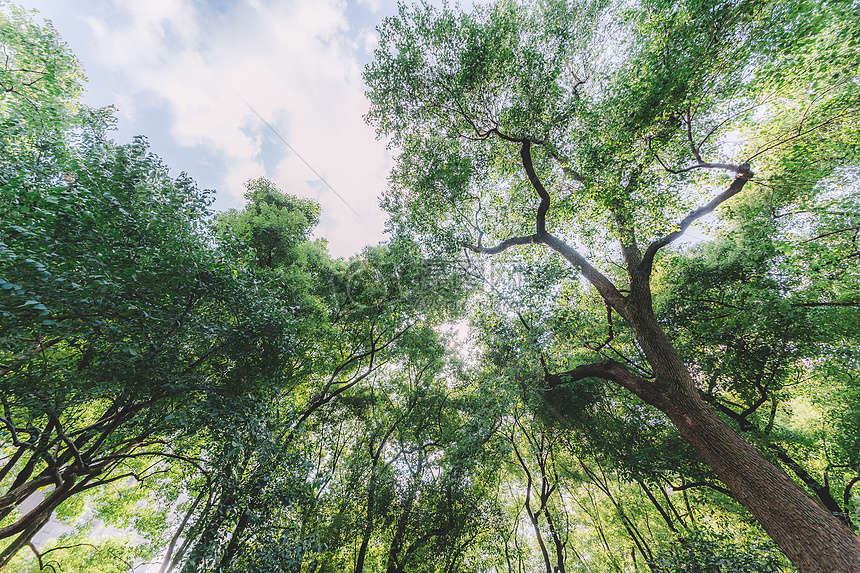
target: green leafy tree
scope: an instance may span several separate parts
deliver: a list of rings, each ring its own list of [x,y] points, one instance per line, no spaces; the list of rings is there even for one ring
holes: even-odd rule
[[[278,386],[281,369],[276,357],[288,355],[290,323],[287,312],[217,256],[206,233],[210,197],[184,175],[171,179],[165,166],[149,151],[144,137],[122,147],[108,140],[109,113],[89,110],[78,104],[80,67],[49,25],[37,25],[22,10],[2,10],[6,73],[0,119],[15,128],[0,150],[0,314],[0,399],[2,403],[3,451],[0,538],[0,567],[6,565],[63,504],[104,485],[161,473],[160,464],[197,464],[201,435],[217,436],[220,425],[240,422],[247,403],[260,399],[268,385]],[[35,507],[22,514],[17,508],[30,497],[41,497]]]
[[[4,0],[0,5],[0,47],[3,62],[0,68],[0,143],[4,157],[2,177],[6,180],[13,180],[19,185],[25,185],[40,173],[59,172],[58,162],[63,158],[62,147],[73,139],[69,129],[80,125],[81,116],[97,112],[81,106],[79,101],[85,80],[82,67],[50,23],[38,24],[26,10]],[[16,202],[16,194],[10,194],[8,187],[3,197],[4,202]]]
[[[251,257],[257,266],[263,268],[287,267],[294,263],[298,254],[297,247],[308,240],[308,234],[319,221],[320,211],[319,205],[312,200],[295,198],[282,193],[268,180],[262,178],[248,182],[246,194],[247,206],[242,211],[232,210],[219,214],[216,229],[217,234],[222,240],[222,247],[226,252],[238,257]]]
[[[727,424],[702,397],[696,374],[654,312],[654,269],[663,252],[693,224],[746,196],[770,197],[774,205],[788,205],[824,192],[831,174],[857,164],[857,42],[837,43],[836,37],[856,38],[859,24],[851,3],[701,2],[627,4],[563,2],[499,3],[467,13],[421,6],[402,8],[380,28],[380,47],[366,73],[372,107],[367,118],[401,151],[385,200],[394,232],[417,238],[429,252],[451,255],[462,250],[488,256],[519,248],[524,258],[539,261],[541,248],[569,263],[622,325],[616,326],[634,341],[639,369],[603,348],[545,363],[543,375],[549,387],[596,378],[610,381],[663,412],[717,476],[803,572],[860,571],[860,539]],[[732,147],[728,139],[739,132],[745,140]]]
[[[369,249],[348,261],[330,259],[322,241],[309,242],[308,235],[319,214],[317,204],[285,195],[267,180],[249,181],[246,208],[219,214],[213,226],[220,250],[228,260],[241,261],[241,270],[292,327],[290,345],[259,366],[276,369],[280,379],[249,409],[256,423],[224,428],[206,465],[211,478],[205,504],[195,508],[173,537],[176,541],[163,560],[165,572],[176,567],[186,571],[295,571],[320,551],[314,506],[318,504],[321,456],[318,452],[328,446],[313,434],[313,428],[325,436],[329,423],[318,419],[343,399],[402,363],[439,353],[428,325],[444,308],[444,303],[429,307],[425,297],[431,292],[435,301],[456,300],[457,283],[437,290],[434,283],[420,278],[424,265],[407,241]],[[378,515],[371,502],[372,520]],[[426,307],[422,317],[416,309]]]

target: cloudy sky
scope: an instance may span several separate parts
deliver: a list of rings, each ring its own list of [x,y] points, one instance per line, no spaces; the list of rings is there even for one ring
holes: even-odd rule
[[[40,17],[50,19],[84,65],[88,79],[86,103],[93,106],[116,105],[120,127],[115,139],[125,143],[138,133],[149,137],[153,151],[165,160],[175,175],[184,170],[203,187],[217,190],[216,210],[243,206],[243,181],[263,175],[272,180],[285,192],[318,200],[323,208],[323,220],[316,234],[328,239],[331,253],[336,256],[352,255],[363,246],[383,240],[384,215],[377,206],[392,162],[384,144],[362,120],[367,108],[361,74],[376,44],[375,26],[397,9],[395,0],[13,0],[26,7],[38,9]],[[287,141],[294,154],[245,103],[243,99]]]

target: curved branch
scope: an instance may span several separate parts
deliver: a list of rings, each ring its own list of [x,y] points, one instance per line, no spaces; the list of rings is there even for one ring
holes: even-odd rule
[[[684,120],[686,124],[686,131],[691,151],[698,164],[700,165],[705,163],[702,158],[700,152],[693,139],[692,132],[692,127],[693,113],[688,106],[687,115]]]
[[[550,203],[550,196],[537,175],[534,168],[530,149],[531,141],[525,138],[521,143],[520,155],[529,180],[535,190],[538,194],[541,200],[537,213],[536,220],[536,236],[541,237],[547,235],[545,220]]]
[[[546,230],[546,217],[550,204],[549,194],[535,171],[530,149],[532,141],[526,138],[517,139],[503,134],[494,129],[490,131],[504,140],[521,143],[520,152],[523,166],[530,182],[541,200],[536,217],[536,233],[528,236],[512,237],[493,247],[486,247],[468,244],[463,246],[476,253],[497,254],[513,246],[536,243],[545,244],[560,254],[594,286],[607,303],[623,317],[628,318],[624,298],[611,281],[590,264],[582,255],[569,245]]]
[[[612,282],[595,268],[578,252],[563,241],[547,232],[545,219],[550,205],[550,196],[537,175],[534,169],[530,148],[531,142],[523,139],[520,152],[523,164],[531,184],[541,199],[536,218],[536,237],[565,258],[595,287],[607,303],[613,307],[621,316],[627,318],[626,308],[624,306],[624,299]]]
[[[849,481],[844,490],[843,495],[844,507],[850,507],[851,495],[851,491],[854,486],[860,481],[860,477],[854,477]]]
[[[602,361],[578,366],[572,370],[556,374],[547,375],[545,379],[548,386],[554,388],[560,385],[578,381],[587,378],[597,378],[611,381],[630,391],[647,403],[658,408],[665,406],[666,398],[656,385],[632,373],[623,364],[610,359]]]
[[[679,174],[691,171],[695,169],[719,169],[731,171],[740,174],[744,172],[744,164],[738,165],[723,163],[719,163],[703,162],[694,147],[694,154],[698,161],[696,164],[682,169],[673,169],[666,165],[653,148],[651,138],[648,138],[649,149],[654,156],[663,168],[665,170],[673,174]],[[693,145],[691,140],[691,146]]]
[[[637,274],[645,278],[649,277],[652,269],[654,257],[659,249],[669,244],[681,236],[693,222],[711,213],[720,205],[741,191],[745,185],[754,175],[748,164],[742,164],[739,168],[738,174],[727,189],[705,205],[690,212],[680,223],[677,230],[651,243],[647,249]]]
[[[550,196],[535,172],[530,151],[531,142],[528,138],[516,139],[501,133],[496,128],[487,133],[494,133],[504,140],[521,143],[520,153],[524,167],[530,182],[538,194],[541,200],[536,217],[536,234],[510,238],[495,246],[487,248],[480,245],[480,240],[478,245],[465,245],[466,248],[476,253],[495,254],[502,252],[511,246],[544,242],[540,239],[547,234],[545,220],[550,203]]]
[[[468,244],[464,245],[465,248],[476,253],[485,254],[497,254],[515,245],[522,245],[536,243],[541,243],[540,238],[537,234],[533,235],[509,238],[505,240],[501,243],[493,247],[485,247],[478,245],[474,245]]]
[[[11,420],[11,416],[8,418],[0,416],[0,420],[7,428],[11,434],[13,447],[33,446],[30,442],[24,442],[19,440],[16,427],[14,425]]]

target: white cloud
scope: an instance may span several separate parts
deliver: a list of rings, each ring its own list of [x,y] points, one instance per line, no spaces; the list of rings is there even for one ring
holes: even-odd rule
[[[366,31],[352,30],[345,16],[346,3],[337,0],[237,1],[221,13],[190,0],[150,0],[146,3],[112,0],[104,5],[104,10],[86,18],[97,44],[100,63],[122,77],[129,90],[116,100],[133,115],[142,107],[163,107],[170,113],[170,134],[179,145],[217,155],[225,174],[218,188],[219,206],[241,206],[242,181],[265,174],[287,192],[319,200],[325,214],[318,235],[327,237],[333,255],[348,255],[364,244],[380,241],[384,217],[377,206],[389,165],[389,156],[362,118],[367,108],[357,55],[370,44]],[[313,172],[288,149],[267,174],[260,156],[268,129],[231,90],[235,89],[368,222],[362,222],[339,198],[318,182]]]
[[[379,36],[375,30],[365,30],[362,35],[363,47],[364,51],[368,54],[372,54],[375,49],[379,46]]]
[[[370,11],[374,13],[378,12],[381,7],[381,0],[358,0],[358,4],[365,7]]]

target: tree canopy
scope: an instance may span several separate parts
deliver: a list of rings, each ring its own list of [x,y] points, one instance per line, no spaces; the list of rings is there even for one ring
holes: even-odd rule
[[[470,8],[405,3],[379,27],[379,47],[365,73],[370,107],[367,118],[390,143],[396,161],[382,202],[389,213],[390,241],[337,260],[312,233],[322,214],[316,201],[292,196],[264,177],[246,182],[245,207],[214,214],[211,195],[184,174],[174,177],[142,136],[123,146],[111,140],[112,110],[82,105],[83,69],[53,27],[14,5],[0,3],[0,395],[0,569],[17,572],[60,571],[451,573],[460,572],[860,572],[860,389],[858,283],[860,18],[852,2],[759,0],[656,2],[502,0]],[[47,524],[60,525],[57,536],[39,537]],[[704,238],[686,240],[692,227]]]

